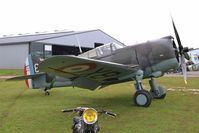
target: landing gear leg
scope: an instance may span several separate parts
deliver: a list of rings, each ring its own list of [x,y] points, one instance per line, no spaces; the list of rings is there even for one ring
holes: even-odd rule
[[[152,77],[150,81],[149,79],[149,82],[151,89],[150,91],[154,99],[164,99],[166,95],[166,90],[162,87],[157,85],[154,79]]]
[[[50,92],[49,92],[47,87],[44,89],[45,95],[50,95]]]
[[[151,93],[146,90],[144,90],[142,86],[142,82],[141,82],[143,78],[143,71],[139,70],[136,75],[136,78],[135,79],[136,83],[134,84],[136,91],[136,92],[133,99],[135,104],[136,105],[142,107],[147,107],[151,104],[152,98]]]

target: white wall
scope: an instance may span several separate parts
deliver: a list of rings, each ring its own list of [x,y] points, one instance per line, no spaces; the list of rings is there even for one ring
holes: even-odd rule
[[[28,56],[29,46],[28,44],[23,44],[11,45],[7,44],[9,45],[0,45],[0,69],[22,69],[24,67],[24,63],[27,56]]]

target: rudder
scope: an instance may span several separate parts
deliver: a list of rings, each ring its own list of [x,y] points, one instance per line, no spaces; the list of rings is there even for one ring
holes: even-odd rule
[[[39,71],[38,66],[40,62],[41,64],[42,59],[31,55],[30,53],[26,59],[24,67],[24,76],[34,75],[38,73],[39,73]],[[26,82],[26,86],[29,88],[34,88],[34,79],[29,78],[31,79],[26,79],[25,82]]]

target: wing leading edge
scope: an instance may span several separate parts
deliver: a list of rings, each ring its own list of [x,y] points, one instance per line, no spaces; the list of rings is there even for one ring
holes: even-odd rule
[[[74,56],[65,55],[63,56],[54,56],[45,60],[39,65],[39,69],[40,71],[49,73],[69,79],[72,81],[74,86],[77,86],[82,88],[91,89],[95,89],[99,87],[100,86],[104,86],[109,85],[115,83],[119,83],[123,81],[133,80],[132,79],[132,77],[135,77],[135,73],[137,72],[138,68],[138,66],[131,66],[110,62],[104,61],[85,58]]]

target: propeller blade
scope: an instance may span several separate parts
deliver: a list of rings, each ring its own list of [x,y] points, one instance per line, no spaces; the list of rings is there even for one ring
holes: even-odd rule
[[[183,50],[183,46],[182,46],[180,38],[176,27],[172,17],[171,16],[172,22],[172,23],[175,35],[179,46],[179,51],[182,56]]]
[[[185,59],[184,55],[182,54],[180,58],[181,60],[181,66],[184,79],[185,84],[187,84],[187,71]]]
[[[175,49],[175,53],[177,61],[179,62],[179,54],[178,49],[176,45],[174,39],[173,41],[173,48]]]
[[[181,66],[184,79],[185,84],[187,84],[187,70],[186,66],[185,57],[188,61],[190,58],[187,52],[189,51],[188,47],[183,48],[182,44],[181,43],[181,42],[177,29],[173,20],[172,16],[171,15],[172,23],[173,27],[176,38],[178,43],[179,47],[178,46],[179,52],[177,52],[181,55],[180,58],[180,62]],[[175,56],[178,57],[180,56]]]
[[[186,52],[185,51],[184,56],[187,60],[190,60],[190,57],[188,53]]]

